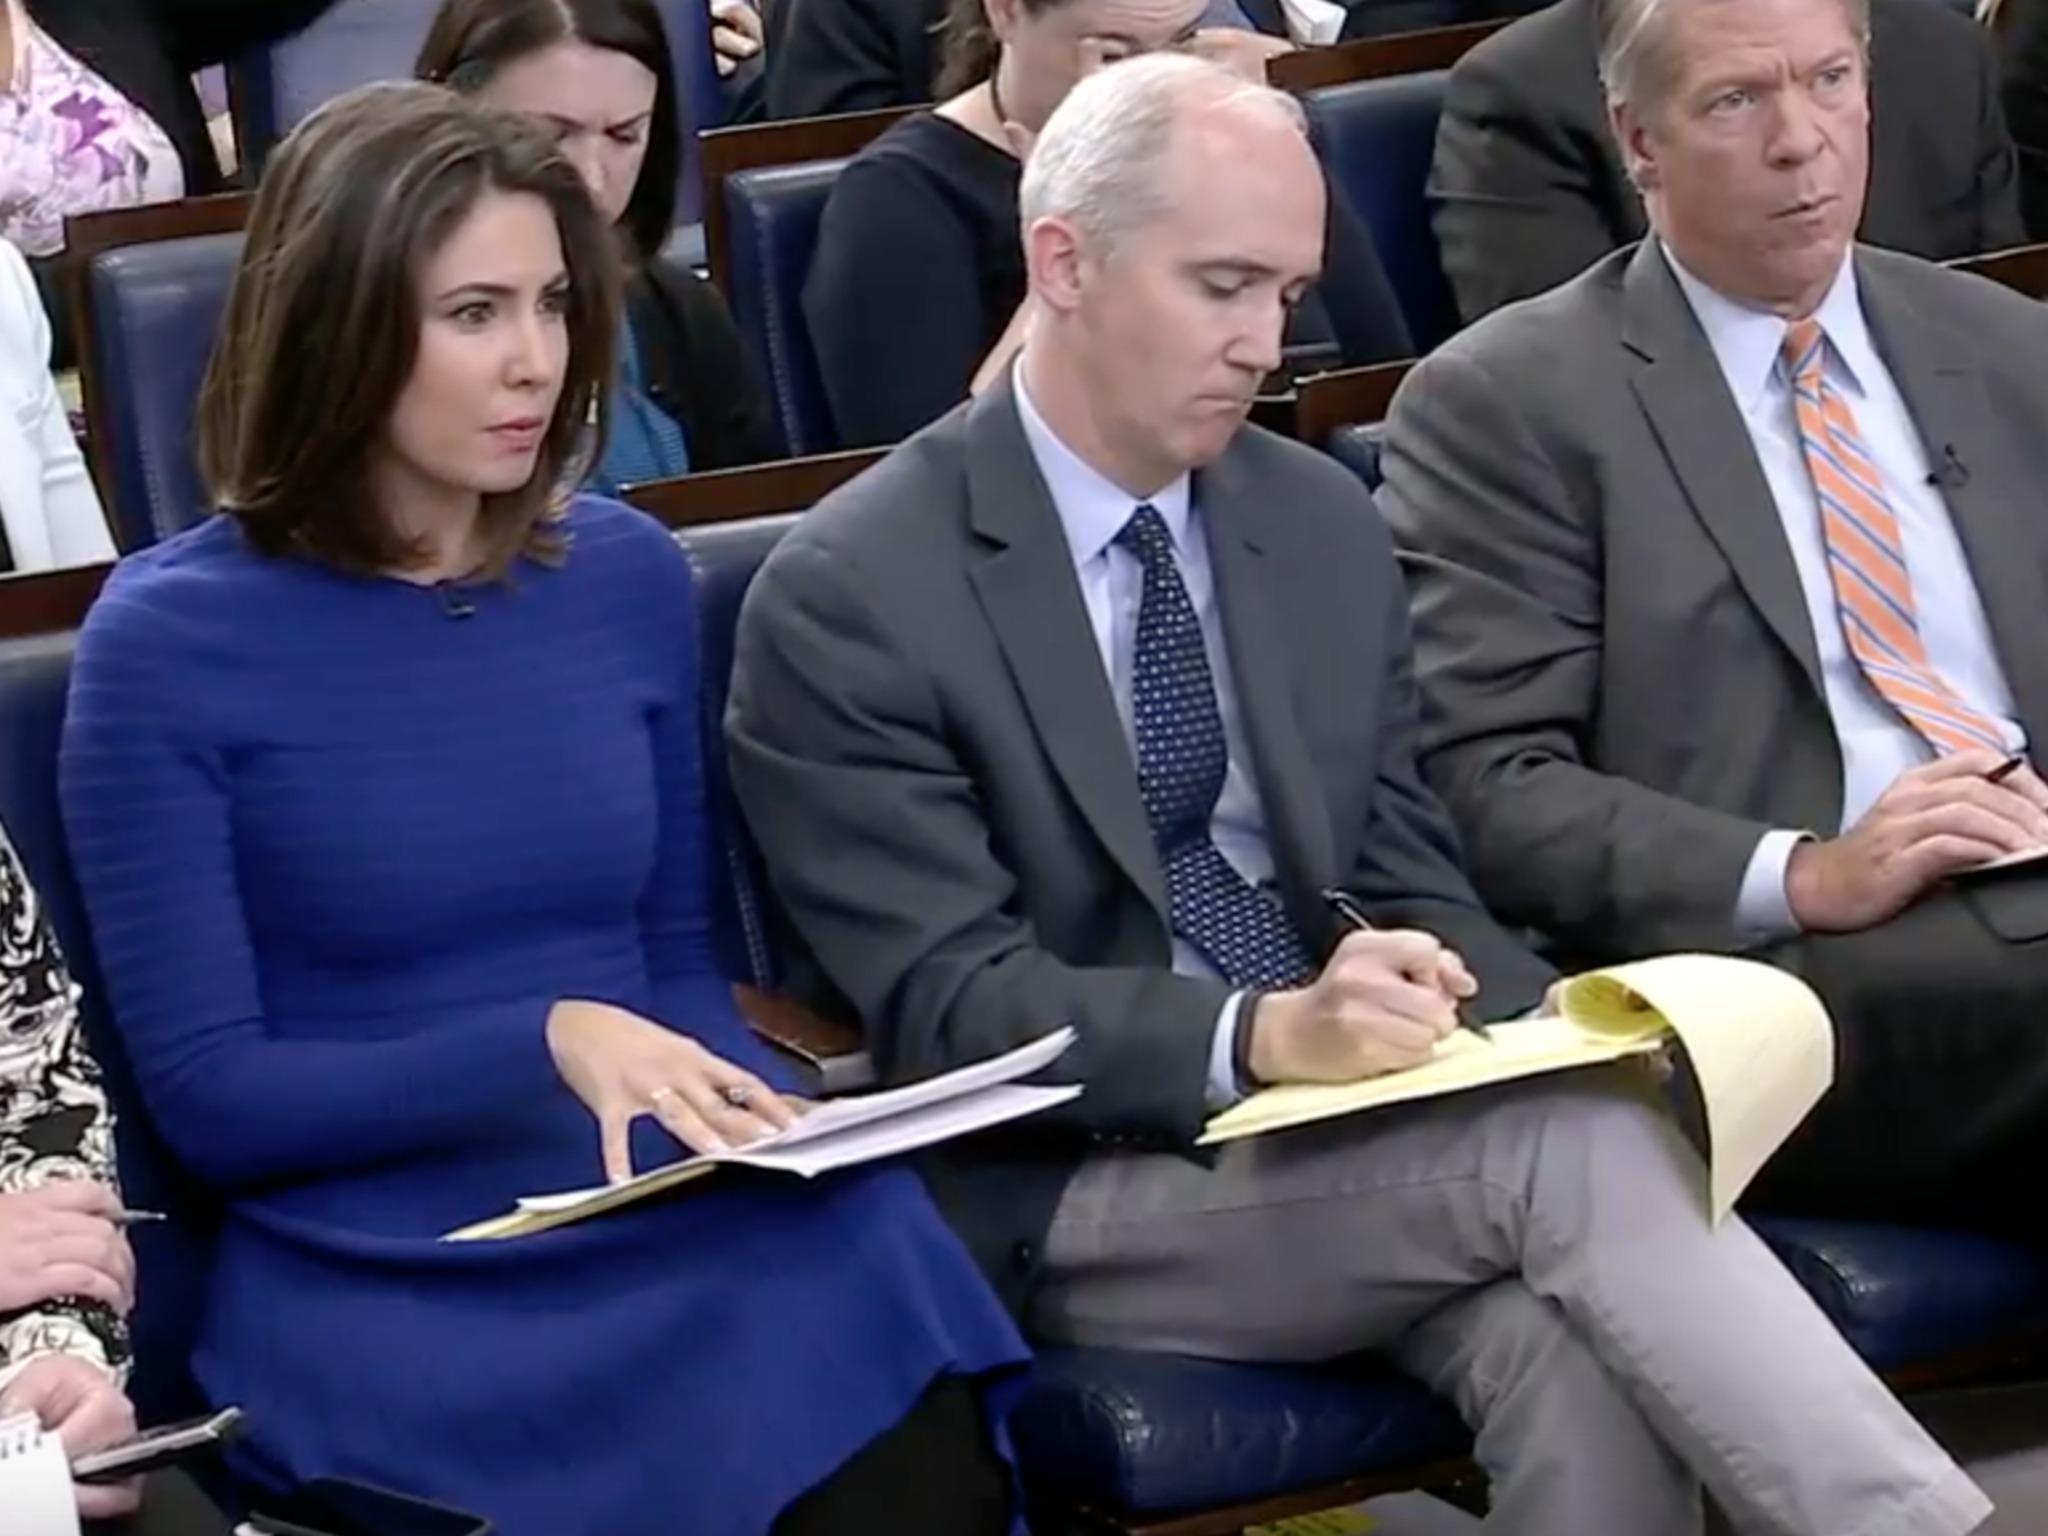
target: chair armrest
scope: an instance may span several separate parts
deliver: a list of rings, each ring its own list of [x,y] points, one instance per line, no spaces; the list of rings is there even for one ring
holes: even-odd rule
[[[737,1007],[756,1034],[797,1061],[806,1075],[810,1091],[826,1097],[875,1086],[876,1075],[873,1063],[863,1046],[859,1032],[850,1025],[822,1017],[792,999],[738,983],[732,988]]]

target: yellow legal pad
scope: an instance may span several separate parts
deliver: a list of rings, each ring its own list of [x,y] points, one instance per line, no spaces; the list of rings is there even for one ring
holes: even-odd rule
[[[1358,1508],[1330,1510],[1247,1527],[1244,1536],[1369,1536],[1380,1529],[1379,1523],[1371,1516]]]
[[[1833,1080],[1833,1037],[1829,1016],[1817,996],[1799,979],[1763,963],[1721,956],[1677,954],[1611,967],[1571,978],[1558,989],[1558,1013],[1492,1024],[1490,1042],[1461,1029],[1440,1044],[1433,1059],[1417,1067],[1346,1085],[1284,1085],[1259,1091],[1209,1121],[1200,1142],[1217,1144],[1376,1108],[1657,1052],[1673,1044],[1685,1052],[1697,1078],[1708,1130],[1708,1202],[1713,1220],[1720,1221],[1760,1168],[1810,1110]]]

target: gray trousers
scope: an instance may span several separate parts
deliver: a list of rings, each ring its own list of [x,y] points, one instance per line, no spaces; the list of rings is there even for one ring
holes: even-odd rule
[[[1476,1434],[1476,1457],[1494,1485],[1487,1532],[1516,1536],[1698,1536],[1706,1490],[1738,1531],[1803,1536],[1946,1536],[1975,1529],[1992,1506],[1892,1397],[1759,1239],[1740,1220],[1708,1225],[1699,1160],[1636,1074],[1617,1070],[1556,1076],[1229,1144],[1213,1169],[1164,1153],[1104,1156],[1086,1163],[1066,1190],[1046,1242],[1047,1281],[1031,1319],[1042,1339],[1250,1361],[1309,1362],[1377,1347],[1456,1405]]]

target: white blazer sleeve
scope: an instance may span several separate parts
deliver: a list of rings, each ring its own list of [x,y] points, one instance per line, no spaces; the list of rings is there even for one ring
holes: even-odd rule
[[[51,343],[49,324],[26,262],[12,246],[0,240],[0,414],[0,442],[19,443],[27,462],[0,480],[0,511],[17,570],[28,571],[114,560],[116,552],[100,502],[80,454],[49,367]]]

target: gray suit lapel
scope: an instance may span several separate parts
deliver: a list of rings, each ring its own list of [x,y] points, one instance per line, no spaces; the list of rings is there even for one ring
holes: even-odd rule
[[[1858,280],[1867,322],[1918,429],[1932,464],[1939,466],[1949,454],[1961,468],[1942,489],[1990,625],[2002,667],[2036,752],[2048,743],[2048,653],[2035,640],[2043,612],[2048,612],[2048,539],[2018,511],[2017,496],[2033,496],[2039,478],[2033,466],[2011,448],[1980,368],[1973,362],[1971,340],[1925,318],[1892,272],[1859,256]]]
[[[1279,615],[1285,602],[1284,573],[1276,569],[1259,534],[1260,507],[1253,487],[1245,483],[1237,454],[1229,453],[1195,478],[1194,491],[1210,553],[1235,693],[1248,742],[1266,830],[1277,871],[1297,877],[1280,881],[1293,922],[1304,936],[1324,933],[1328,921],[1314,894],[1333,882],[1332,836],[1326,807],[1295,712],[1292,675],[1279,629]],[[1332,656],[1329,666],[1377,666],[1377,659]]]
[[[1778,639],[1796,659],[1817,695],[1822,691],[1817,649],[1797,570],[1767,480],[1757,462],[1744,421],[1729,392],[1715,356],[1654,239],[1645,241],[1628,267],[1624,281],[1624,347],[1635,356],[1630,383],[1687,499],[1726,557],[1742,587]],[[1626,506],[1613,509],[1614,515],[1628,516]]]
[[[966,429],[971,526],[986,548],[968,573],[1033,721],[1038,738],[1092,830],[1167,925],[1165,888],[1136,777],[1135,766],[1094,639],[1065,538],[1019,421],[1012,389],[1007,379],[971,406]]]

